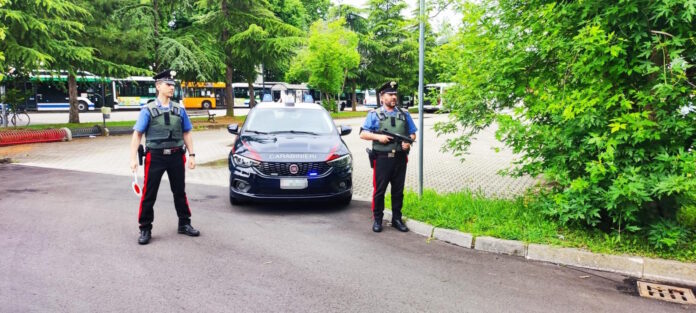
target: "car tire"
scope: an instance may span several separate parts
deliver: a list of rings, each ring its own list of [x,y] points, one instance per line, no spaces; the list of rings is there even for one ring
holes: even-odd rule
[[[211,107],[211,102],[209,101],[203,101],[202,104],[202,109],[210,109]]]
[[[88,111],[88,107],[87,103],[83,102],[84,101],[79,101],[77,107],[79,112],[84,112]]]

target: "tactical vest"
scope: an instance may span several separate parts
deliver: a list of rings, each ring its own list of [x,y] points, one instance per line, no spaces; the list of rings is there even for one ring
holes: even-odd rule
[[[184,145],[181,112],[180,105],[176,102],[170,102],[170,111],[162,111],[157,105],[157,100],[147,104],[150,115],[150,120],[148,128],[146,132],[146,147],[149,149],[163,149],[167,148],[180,147]]]
[[[404,112],[399,107],[394,107],[397,112],[395,116],[387,116],[383,106],[375,110],[375,112],[379,120],[379,130],[385,130],[406,136],[409,136],[407,118]],[[373,143],[373,150],[381,152],[399,152],[403,151],[401,144],[393,140],[387,144],[383,144],[375,140]]]

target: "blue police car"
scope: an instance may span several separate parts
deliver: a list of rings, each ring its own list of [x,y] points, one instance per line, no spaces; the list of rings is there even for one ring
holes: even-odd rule
[[[232,124],[228,126],[228,131],[237,136],[229,155],[230,185],[230,201],[234,204],[259,200],[328,200],[348,204],[352,197],[352,156],[341,136],[351,133],[351,128],[347,126],[336,127],[330,115],[322,106],[312,103],[283,103],[263,102],[251,109],[243,125]]]

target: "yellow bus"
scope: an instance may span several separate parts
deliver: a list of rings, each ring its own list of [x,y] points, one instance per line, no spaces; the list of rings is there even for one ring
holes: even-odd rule
[[[181,86],[184,91],[183,104],[185,108],[208,109],[212,109],[225,104],[225,98],[224,96],[226,83],[222,82],[217,82],[213,83],[209,82],[182,82]]]

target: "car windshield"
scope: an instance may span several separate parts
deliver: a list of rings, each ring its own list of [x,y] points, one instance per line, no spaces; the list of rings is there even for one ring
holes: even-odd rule
[[[256,108],[247,119],[245,130],[248,131],[266,133],[282,133],[284,132],[291,133],[329,134],[335,132],[335,127],[332,120],[326,112],[318,109],[277,108]]]

